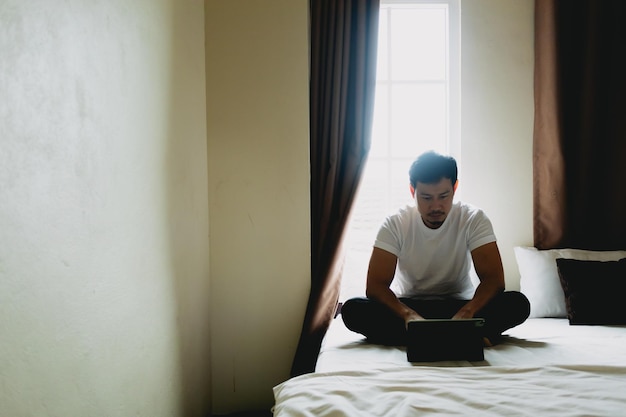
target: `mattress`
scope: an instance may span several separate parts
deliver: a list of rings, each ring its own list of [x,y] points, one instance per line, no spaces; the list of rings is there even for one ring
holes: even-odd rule
[[[277,417],[321,416],[434,416],[454,415],[505,416],[615,416],[626,415],[626,326],[571,326],[566,319],[532,319],[506,332],[501,344],[485,349],[485,360],[478,362],[455,361],[430,363],[407,363],[405,348],[380,346],[366,343],[361,336],[347,330],[340,319],[333,321],[322,345],[315,373],[293,378],[274,387],[275,404],[273,413]]]

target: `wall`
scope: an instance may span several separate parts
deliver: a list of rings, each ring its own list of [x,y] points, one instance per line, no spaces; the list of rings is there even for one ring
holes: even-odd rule
[[[206,5],[207,100],[209,171],[210,246],[213,394],[215,414],[250,408],[268,408],[272,403],[272,387],[288,377],[304,314],[310,278],[308,101],[308,0],[255,0],[237,1],[207,0]]]
[[[0,416],[201,416],[210,408],[208,278],[208,223],[203,2],[198,0],[23,1],[5,0],[0,4],[0,247]]]
[[[533,87],[534,0],[471,0],[462,2],[462,118],[461,122],[462,142],[459,188],[463,193],[464,199],[483,208],[492,220],[503,260],[507,289],[519,289],[519,274],[512,247],[519,245],[532,245],[532,145],[534,104]]]

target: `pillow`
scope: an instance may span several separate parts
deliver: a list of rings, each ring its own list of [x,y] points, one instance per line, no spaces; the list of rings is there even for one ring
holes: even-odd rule
[[[550,317],[565,318],[567,314],[563,290],[561,286],[556,263],[557,258],[573,259],[595,261],[615,261],[626,257],[626,251],[592,251],[576,249],[561,249],[539,250],[533,247],[523,247],[519,246],[514,249],[520,275],[520,290],[528,299],[531,306],[530,317]]]
[[[558,258],[556,261],[562,287],[564,291],[565,302],[569,321],[571,325],[582,324],[600,325],[607,324],[626,324],[626,311],[623,307],[623,298],[626,293],[626,258],[616,261],[586,261]]]

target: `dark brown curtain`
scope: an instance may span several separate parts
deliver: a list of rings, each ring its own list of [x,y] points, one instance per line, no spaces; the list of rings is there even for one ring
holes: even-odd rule
[[[335,312],[338,301],[342,258],[342,237],[369,150],[374,100],[379,0],[310,0],[310,121],[311,205],[311,290],[299,343],[292,367],[292,376],[314,371],[322,339]]]
[[[534,245],[541,249],[564,247],[603,250],[626,248],[626,0],[535,0],[535,118],[533,159],[534,167]]]

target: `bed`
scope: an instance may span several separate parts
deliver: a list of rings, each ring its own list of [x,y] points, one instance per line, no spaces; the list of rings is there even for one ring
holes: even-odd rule
[[[606,323],[598,323],[598,316],[589,314],[589,305],[603,311],[605,303],[588,303],[585,297],[598,297],[590,287],[577,281],[602,282],[604,299],[613,302],[622,298],[626,274],[626,251],[601,252],[562,250],[543,251],[520,247],[515,249],[521,276],[519,285],[531,302],[531,317],[524,323],[506,332],[501,343],[485,349],[485,361],[476,362],[408,363],[404,347],[391,347],[369,344],[361,336],[346,329],[340,318],[333,320],[322,345],[315,372],[290,379],[274,387],[275,404],[273,410],[275,417],[319,416],[434,416],[454,415],[473,416],[621,416],[626,414],[626,317],[615,317],[614,310],[607,310]]]

